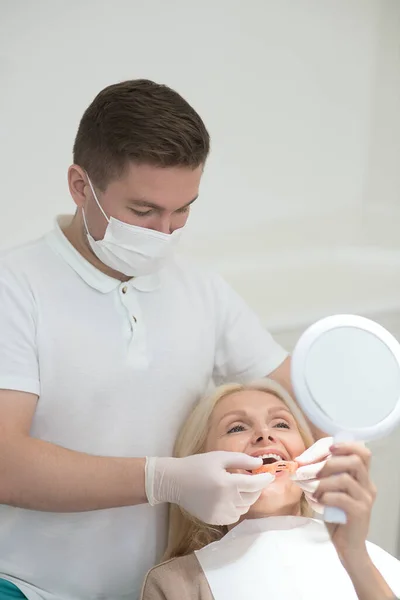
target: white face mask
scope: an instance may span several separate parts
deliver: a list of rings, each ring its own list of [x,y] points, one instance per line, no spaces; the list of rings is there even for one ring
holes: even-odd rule
[[[89,177],[87,176],[90,187],[97,204],[108,223],[105,234],[103,239],[97,241],[93,239],[88,228],[84,211],[82,208],[87,237],[92,250],[102,263],[114,270],[130,277],[136,277],[153,274],[160,270],[170,258],[182,232],[182,228],[174,231],[172,235],[128,224],[112,217],[108,218],[100,204]]]

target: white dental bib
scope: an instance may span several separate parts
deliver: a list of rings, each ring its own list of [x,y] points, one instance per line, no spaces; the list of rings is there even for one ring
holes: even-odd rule
[[[349,576],[341,564],[324,524],[317,520],[301,517],[282,516],[243,521],[226,535],[221,541],[215,542],[196,552],[196,556],[206,577],[215,600],[244,600],[250,598],[277,600],[339,600],[358,600]],[[396,595],[400,596],[400,562],[375,545],[368,542],[368,550],[372,560]]]

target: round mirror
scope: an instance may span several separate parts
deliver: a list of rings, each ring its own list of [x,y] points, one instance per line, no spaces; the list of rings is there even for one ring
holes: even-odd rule
[[[400,423],[400,345],[390,333],[378,324],[362,317],[349,315],[336,315],[322,320],[313,325],[302,335],[295,348],[292,358],[292,382],[296,397],[305,414],[320,429],[328,434],[334,435],[337,441],[347,439],[369,440],[387,435]],[[326,507],[324,514],[325,521],[335,523],[346,523],[346,514],[336,507]]]
[[[301,337],[294,351],[292,359],[292,382],[299,403],[312,422],[325,432],[335,435],[340,432],[352,433],[353,438],[367,440],[385,435],[400,422],[400,345],[390,333],[376,323],[362,317],[347,315],[336,315],[322,320],[311,326]]]

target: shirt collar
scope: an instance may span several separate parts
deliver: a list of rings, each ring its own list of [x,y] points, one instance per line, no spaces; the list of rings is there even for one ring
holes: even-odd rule
[[[116,289],[121,285],[121,281],[107,275],[99,270],[82,256],[70,242],[63,233],[62,228],[69,224],[73,218],[72,215],[61,215],[57,217],[54,230],[47,234],[46,240],[50,247],[65,260],[66,263],[91,287],[103,293],[108,293]],[[138,277],[128,280],[125,285],[131,286],[140,291],[148,292],[153,291],[159,287],[160,283],[160,277],[157,273],[151,275]]]

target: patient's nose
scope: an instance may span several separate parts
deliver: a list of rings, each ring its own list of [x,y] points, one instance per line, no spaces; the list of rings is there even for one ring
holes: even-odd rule
[[[271,442],[275,442],[276,441],[274,437],[271,435],[269,435],[265,437],[265,439],[266,439]],[[256,440],[256,443],[259,443],[263,441],[264,439],[264,436],[260,435]]]

